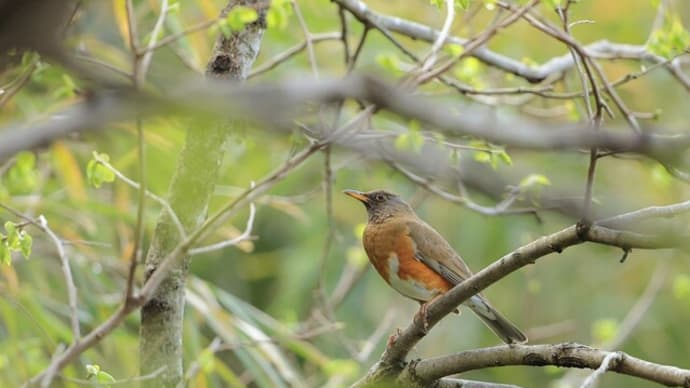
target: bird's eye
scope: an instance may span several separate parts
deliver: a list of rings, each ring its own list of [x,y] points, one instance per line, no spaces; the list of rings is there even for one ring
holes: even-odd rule
[[[375,195],[375,200],[379,202],[383,202],[385,199],[385,195],[383,193],[379,193]]]

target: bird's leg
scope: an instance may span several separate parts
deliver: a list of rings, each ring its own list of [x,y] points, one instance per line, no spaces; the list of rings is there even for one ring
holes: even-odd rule
[[[417,315],[419,319],[421,319],[423,326],[423,328],[425,335],[428,331],[428,326],[427,313],[428,305],[432,303],[442,296],[444,294],[438,294],[433,297],[433,298],[426,302],[419,302],[420,304],[420,308],[416,315]]]
[[[400,335],[401,335],[401,331],[400,328],[396,328],[396,330],[388,339],[387,343],[387,347],[391,347],[397,340]]]

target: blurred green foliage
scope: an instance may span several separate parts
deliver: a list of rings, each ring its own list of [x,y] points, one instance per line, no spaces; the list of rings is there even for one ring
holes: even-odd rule
[[[367,262],[359,241],[366,214],[359,204],[338,193],[344,188],[385,188],[415,200],[420,215],[441,231],[475,271],[512,249],[575,222],[555,213],[543,212],[540,223],[528,215],[487,217],[423,192],[385,164],[367,161],[335,148],[333,155],[333,236],[329,252],[323,257],[329,227],[323,190],[323,155],[315,156],[259,201],[253,241],[193,258],[185,319],[185,359],[190,387],[323,385],[344,386],[363,374],[383,350],[387,336],[409,323],[418,306],[394,293],[374,272],[368,270],[334,313],[334,321],[311,339],[297,332],[319,301],[318,284],[332,291],[345,267],[362,268]],[[102,322],[119,307],[132,251],[137,193],[92,157],[98,155],[131,179],[139,180],[134,122],[119,122],[99,134],[66,138],[35,152],[21,152],[0,169],[0,201],[34,218],[42,214],[65,243],[78,289],[80,323],[84,333]],[[655,362],[688,367],[690,275],[687,256],[667,251],[633,251],[625,263],[619,264],[620,250],[588,244],[549,256],[503,280],[486,291],[493,303],[528,333],[534,343],[572,341],[596,345],[615,337],[621,321],[643,291],[656,267],[667,266],[671,275],[642,321],[620,350]],[[0,238],[0,386],[17,386],[47,366],[58,344],[72,341],[66,291],[54,245],[45,234],[10,213],[0,210],[5,229]],[[548,185],[570,190],[573,197],[582,198],[588,158],[585,153],[530,153],[476,141],[474,149],[449,151],[449,161],[460,163],[458,153],[488,164],[501,174],[530,170],[530,175],[512,177],[515,184],[534,191]],[[686,185],[672,179],[661,166],[648,161],[610,158],[599,163],[595,187],[596,208],[634,208],[686,200],[690,193]],[[210,213],[283,162],[305,142],[300,134],[290,137],[249,127],[234,129],[228,142],[218,189]],[[28,83],[0,110],[0,123],[30,122],[50,116],[83,97],[81,80],[33,55],[26,55],[20,66],[2,74],[2,88],[10,88],[15,80],[29,73]],[[645,43],[656,9],[649,0],[579,1],[571,6],[571,19],[595,21],[573,27],[575,37],[585,43],[600,39],[633,44]],[[138,316],[134,314],[119,328],[63,371],[59,386],[81,386],[80,380],[95,379],[104,384],[138,375]],[[128,71],[131,62],[123,1],[86,3],[73,28],[68,43],[99,59]],[[207,125],[207,118],[177,116],[173,113],[144,121],[146,185],[154,193],[164,198],[187,127]],[[676,130],[687,128],[687,94],[667,72],[659,69],[618,89],[632,110],[658,112],[651,126]],[[159,75],[192,73],[203,68],[217,33],[240,28],[257,16],[254,10],[239,8],[208,30],[188,35],[155,53],[149,79],[154,88]],[[417,347],[411,357],[428,357],[497,343],[497,339],[470,314],[446,317]],[[565,47],[520,22],[488,43],[490,48],[532,65],[566,53]],[[288,1],[274,1],[257,66],[303,40],[303,33]],[[379,34],[371,31],[356,69],[395,78],[412,64]],[[689,8],[679,6],[651,36],[648,48],[667,59],[688,46]],[[556,368],[506,367],[466,373],[463,377],[531,386],[548,386],[563,374]],[[225,2],[218,0],[178,1],[166,20],[165,35],[177,33],[197,23],[215,18]],[[423,0],[404,3],[375,0],[366,2],[372,9],[435,26],[442,25],[444,2]],[[475,88],[527,86],[525,81],[498,72],[469,57],[448,73]],[[312,33],[340,30],[336,6],[322,0],[298,1]],[[344,75],[340,41],[319,42],[314,48],[322,77]],[[308,55],[304,52],[251,82],[264,82],[309,73]],[[452,33],[472,37],[495,16],[495,8],[483,6],[473,18],[455,22]],[[397,148],[414,153],[424,140],[419,123],[398,121],[405,131],[397,134]],[[540,101],[535,106],[562,109],[554,123],[581,119],[582,102]],[[150,31],[157,16],[159,1],[134,1],[140,31]],[[644,67],[636,61],[602,62],[612,80]],[[212,241],[236,237],[244,226],[246,211],[216,231]],[[648,383],[621,375],[605,376],[602,387],[645,387]],[[144,214],[146,247],[161,207],[147,200]],[[355,44],[364,27],[348,16],[350,46]],[[429,44],[400,38],[407,47],[423,56]],[[387,311],[393,316],[390,325],[369,343]],[[456,2],[461,19],[479,0]],[[539,11],[555,21],[555,1],[548,1]],[[449,93],[431,83],[420,90],[425,93]],[[359,360],[351,356],[367,346],[372,350]],[[456,95],[459,110],[473,101]],[[493,205],[489,199],[473,193],[480,204]],[[463,47],[450,47],[448,55],[459,56]],[[211,346],[216,336],[224,341],[217,350]],[[572,73],[565,81],[577,85]],[[556,323],[562,330],[547,330]],[[16,260],[22,254],[33,259]]]

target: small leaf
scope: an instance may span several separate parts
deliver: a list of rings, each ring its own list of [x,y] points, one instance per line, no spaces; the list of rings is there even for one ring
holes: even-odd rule
[[[25,259],[29,259],[32,249],[32,236],[25,232],[22,232],[22,237],[20,241],[20,250]]]
[[[455,0],[455,3],[456,7],[466,10],[468,9],[470,4],[470,0]]]
[[[531,174],[521,180],[519,186],[522,188],[526,188],[537,185],[538,186],[546,186],[551,185],[550,180],[545,175],[539,174]]]
[[[288,24],[289,15],[291,14],[292,9],[288,0],[273,0],[269,9],[266,14],[266,20],[268,28],[276,28],[285,29]]]
[[[35,166],[36,158],[34,153],[27,151],[21,151],[16,157],[15,166],[21,170],[24,171],[32,170]]]
[[[99,374],[100,370],[100,366],[96,364],[87,364],[85,367],[87,371],[87,379],[89,379],[94,376],[96,376]]]
[[[94,151],[94,158],[89,161],[87,165],[87,170],[86,172],[88,183],[98,189],[104,182],[112,182],[115,178],[115,174],[98,160],[99,159],[107,162],[109,158],[107,154],[99,154]]]
[[[512,165],[512,159],[505,150],[498,152],[498,155],[503,162],[507,165]]]
[[[227,25],[234,31],[238,31],[243,29],[245,25],[253,22],[258,19],[258,15],[257,11],[253,8],[248,7],[244,6],[238,6],[229,11],[225,18]]]
[[[488,164],[491,163],[491,155],[489,152],[483,151],[476,151],[473,156],[474,160],[480,163]]]
[[[108,373],[104,371],[100,371],[96,376],[96,379],[99,383],[104,384],[115,383],[116,381],[114,377]]]

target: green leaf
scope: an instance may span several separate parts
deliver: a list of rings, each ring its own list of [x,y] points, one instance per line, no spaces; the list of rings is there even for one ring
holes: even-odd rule
[[[500,159],[507,165],[512,165],[512,159],[505,150],[503,150],[497,153],[497,154]]]
[[[100,371],[96,376],[96,379],[99,383],[104,384],[115,383],[116,381],[114,377],[108,373],[104,371]]]
[[[87,364],[85,367],[87,371],[87,379],[89,379],[94,376],[96,376],[99,374],[100,370],[100,366],[97,364]]]
[[[476,151],[473,156],[474,160],[480,163],[489,164],[490,164],[492,160],[490,152],[482,151]]]
[[[456,7],[466,10],[468,9],[470,4],[470,0],[455,0],[455,3]]]
[[[690,45],[690,33],[684,27],[678,14],[671,16],[667,16],[664,25],[659,29],[652,32],[648,45],[648,49],[653,53],[666,58],[670,58],[686,50]]]
[[[27,171],[31,170],[35,167],[36,163],[36,157],[34,153],[27,151],[23,151],[16,155],[15,166],[22,171]]]
[[[6,221],[4,225],[4,227],[7,233],[8,240],[18,238],[16,224],[10,221]]]
[[[89,184],[98,189],[104,182],[113,182],[115,178],[115,174],[98,160],[99,159],[108,162],[109,158],[107,154],[99,154],[94,151],[94,159],[92,159],[88,162],[87,167],[86,173]]]
[[[32,249],[32,236],[27,233],[23,231],[22,231],[21,235],[20,244],[20,250],[25,259],[29,259]]]
[[[544,0],[545,5],[546,5],[552,9],[560,8],[562,0]]]
[[[531,174],[521,180],[519,186],[522,188],[526,188],[534,186],[547,186],[551,185],[551,181],[545,175],[539,174]]]
[[[268,28],[276,28],[285,29],[287,26],[289,17],[292,11],[289,0],[273,0],[269,9],[266,14],[266,20]]]
[[[618,332],[619,327],[618,322],[614,319],[599,319],[592,324],[592,336],[597,343],[605,343],[610,341],[614,339]]]
[[[228,27],[229,27],[234,31],[238,31],[243,29],[246,25],[255,21],[258,19],[258,12],[254,8],[243,6],[238,6],[230,10],[225,18]]]
[[[5,183],[10,192],[25,193],[29,193],[36,187],[38,180],[38,173],[36,170],[36,157],[33,152],[23,151],[15,155],[14,164],[7,173]]]

